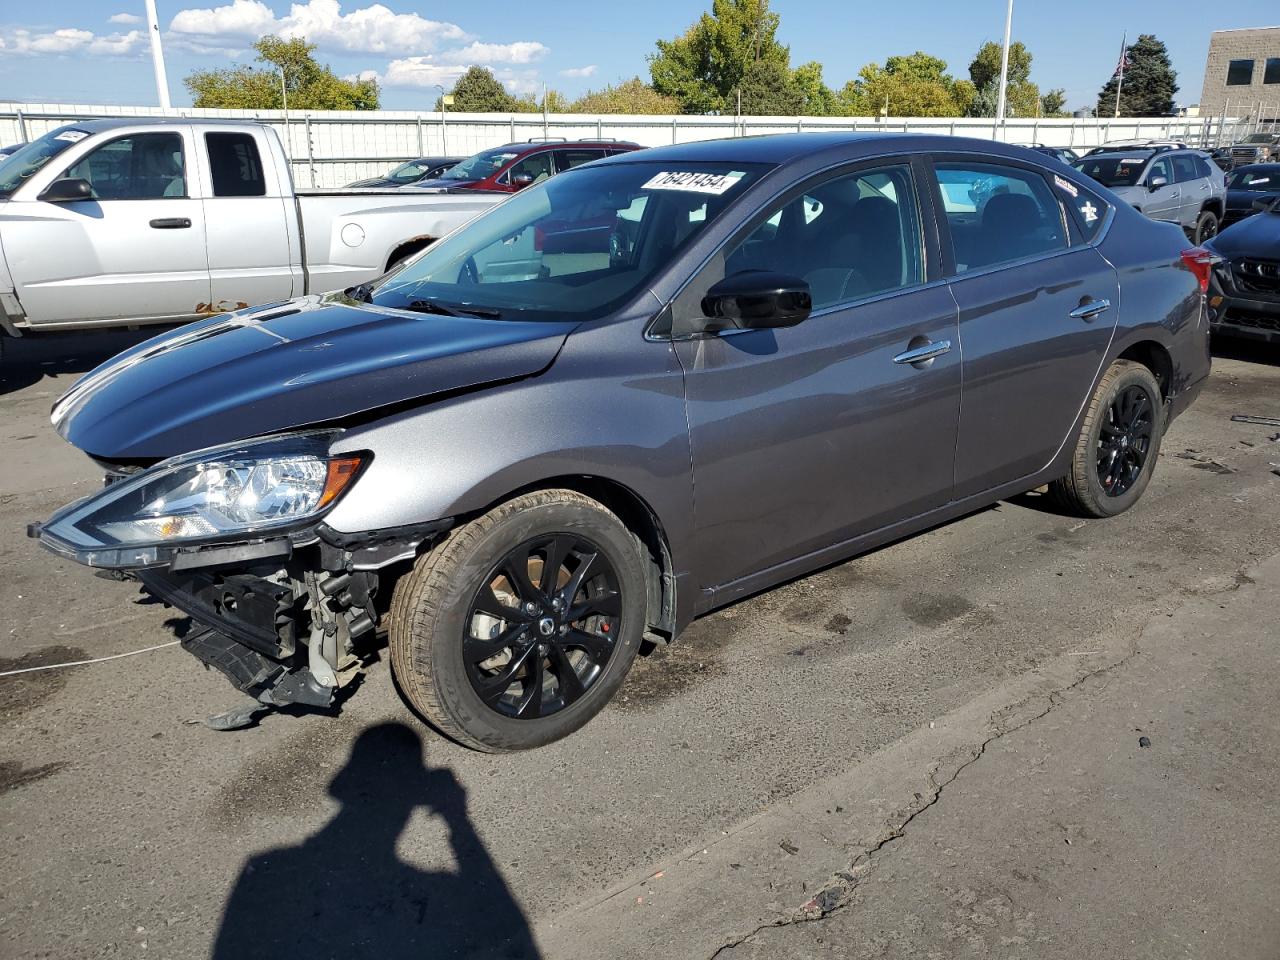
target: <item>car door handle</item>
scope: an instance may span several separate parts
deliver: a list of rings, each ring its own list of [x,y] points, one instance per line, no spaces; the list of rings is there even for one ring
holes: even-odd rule
[[[1076,308],[1070,311],[1069,316],[1075,319],[1081,319],[1089,321],[1101,313],[1107,310],[1111,307],[1111,302],[1107,299],[1093,299],[1080,305]]]
[[[192,221],[188,218],[160,218],[158,219],[152,219],[149,223],[150,227],[157,229],[183,229],[192,227]]]
[[[951,340],[939,340],[930,342],[903,352],[893,357],[894,362],[900,364],[912,364],[925,363],[945,354],[951,350]]]

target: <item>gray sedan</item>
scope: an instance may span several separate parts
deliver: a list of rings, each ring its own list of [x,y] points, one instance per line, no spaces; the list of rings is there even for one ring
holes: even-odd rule
[[[696,616],[808,572],[1047,483],[1061,510],[1105,518],[1131,508],[1150,484],[1165,427],[1195,399],[1210,369],[1204,295],[1213,258],[1087,178],[1031,150],[973,140],[913,135],[811,134],[706,142],[632,153],[576,168],[523,191],[372,284],[215,317],[144,343],[85,376],[53,408],[57,430],[107,469],[109,485],[30,529],[47,548],[134,580],[196,621],[182,645],[254,699],[217,722],[231,727],[261,708],[288,703],[326,707],[386,637],[400,690],[419,715],[456,741],[490,752],[538,747],[575,731],[607,704],[643,647],[674,642]]]

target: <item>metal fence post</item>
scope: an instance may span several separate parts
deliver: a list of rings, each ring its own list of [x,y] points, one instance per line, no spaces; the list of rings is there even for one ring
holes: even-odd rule
[[[596,123],[596,136],[597,140],[603,139],[602,118],[598,116]]]
[[[671,141],[673,145],[677,143],[677,116],[673,114],[671,122]]]
[[[18,128],[20,136],[20,140],[25,143],[29,141],[23,110],[19,109],[16,112]]]
[[[425,155],[423,129],[421,114],[416,118],[417,136],[417,148],[419,156]]]
[[[515,118],[514,114],[510,116],[509,125],[509,142],[514,143],[516,139],[515,126]]]
[[[314,189],[316,185],[315,164],[313,144],[313,140],[310,114],[305,115],[305,133],[307,144],[307,155],[310,187]]]

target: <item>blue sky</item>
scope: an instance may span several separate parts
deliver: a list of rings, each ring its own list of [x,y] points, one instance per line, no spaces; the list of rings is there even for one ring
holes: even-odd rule
[[[174,104],[191,102],[181,80],[190,70],[252,60],[249,45],[262,33],[303,34],[320,44],[320,57],[342,75],[375,74],[384,85],[383,105],[393,109],[430,108],[437,83],[447,84],[470,64],[486,65],[515,92],[535,91],[544,83],[572,95],[638,74],[648,78],[646,59],[658,37],[675,37],[710,5],[710,0],[649,0],[636,4],[605,0],[491,0],[470,4],[401,0],[157,0]],[[1073,0],[1069,3],[1016,0],[1013,34],[1034,53],[1033,78],[1043,88],[1064,87],[1072,108],[1090,103],[1116,63],[1122,34],[1154,33],[1168,45],[1180,84],[1178,103],[1197,103],[1211,30],[1280,24],[1276,0],[1249,0],[1195,5],[1177,0]],[[0,100],[153,105],[156,100],[140,0],[45,0],[38,4],[5,2],[0,13]],[[883,4],[854,0],[773,0],[782,21],[780,40],[790,45],[793,65],[818,59],[829,84],[838,88],[866,63],[921,49],[947,60],[954,74],[962,75],[980,43],[1002,37],[1005,0],[918,0],[914,3]]]

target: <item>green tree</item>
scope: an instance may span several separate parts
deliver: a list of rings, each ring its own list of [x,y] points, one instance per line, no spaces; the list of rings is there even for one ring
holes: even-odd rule
[[[228,68],[193,72],[184,77],[184,84],[193,95],[193,106],[204,108],[277,109],[284,107],[278,68],[283,69],[288,96],[288,108],[303,110],[376,110],[379,105],[379,91],[376,81],[363,79],[350,80],[337,77],[330,68],[317,62],[312,55],[316,47],[301,38],[262,37],[254,45],[258,62],[270,64],[268,69],[239,65]]]
[[[730,112],[735,108],[738,90],[743,87],[749,68],[760,64],[773,64],[789,71],[789,49],[774,38],[781,18],[769,10],[769,0],[713,0],[711,12],[705,13],[678,38],[657,41],[658,52],[649,57],[653,87],[661,94],[676,98],[685,113]],[[764,90],[764,78],[776,75],[770,69],[757,67],[752,79],[753,89]]]
[[[775,61],[759,61],[749,65],[741,81],[741,114],[756,116],[787,116],[798,115],[801,111],[804,98],[792,81],[791,73],[786,66]]]
[[[1040,98],[1041,110],[1041,116],[1050,117],[1060,117],[1068,115],[1065,109],[1066,101],[1065,89],[1061,88],[1055,88],[1044,93]]]
[[[976,89],[981,89],[989,83],[998,81],[1001,71],[1002,45],[989,41],[982,45],[969,66],[970,79]],[[1010,44],[1008,75],[1010,85],[1029,81],[1033,57],[1022,42],[1015,41]]]
[[[471,66],[455,83],[450,92],[454,98],[449,110],[460,112],[531,112],[540,110],[540,103],[530,97],[524,101],[514,98],[488,69],[480,66]],[[435,109],[441,109],[441,100],[437,97]]]
[[[935,57],[918,51],[910,55],[889,57],[883,66],[873,63],[863,67],[855,80],[847,83],[838,96],[842,113],[856,116],[879,115],[885,110],[889,116],[961,116],[973,97],[972,83],[958,81],[946,72],[947,63]]]
[[[1166,46],[1153,35],[1143,34],[1135,43],[1128,46],[1126,51],[1128,63],[1124,71],[1123,84],[1119,84],[1118,73],[1112,76],[1100,91],[1097,106],[1098,116],[1111,116],[1115,114],[1117,86],[1120,86],[1119,114],[1123,116],[1168,116],[1175,110],[1173,97],[1178,87]]]
[[[681,112],[681,103],[674,98],[659,93],[637,76],[616,85],[610,85],[599,91],[589,91],[571,105],[568,111],[579,113],[608,114],[673,114]]]
[[[795,68],[792,72],[791,80],[794,88],[801,100],[800,112],[805,115],[814,116],[836,115],[839,111],[837,95],[824,82],[822,65],[814,60]]]
[[[1006,94],[1006,111],[1008,116],[1033,117],[1043,114],[1039,87],[1029,79],[1033,57],[1022,42],[1016,41],[1010,44]],[[969,116],[994,117],[997,113],[1002,54],[1002,45],[989,41],[982,45],[969,66],[970,81],[976,91],[967,112]]]

